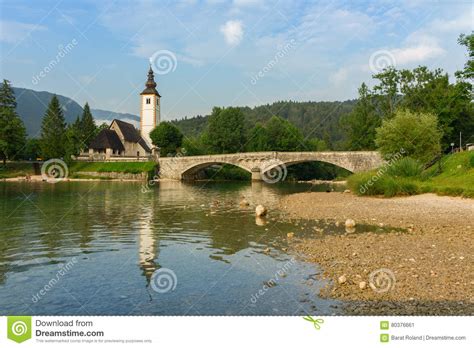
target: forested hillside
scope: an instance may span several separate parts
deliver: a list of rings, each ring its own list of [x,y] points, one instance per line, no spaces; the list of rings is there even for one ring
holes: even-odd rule
[[[345,133],[340,121],[342,117],[349,114],[352,110],[357,100],[349,100],[342,102],[307,102],[281,101],[270,104],[254,107],[239,107],[245,117],[245,124],[247,129],[251,129],[257,122],[265,123],[274,115],[279,116],[289,121],[298,128],[305,137],[323,139],[332,148],[342,148],[345,140]],[[208,121],[209,115],[204,116],[199,116],[172,121],[182,131],[184,135],[194,137],[200,135],[206,127]]]

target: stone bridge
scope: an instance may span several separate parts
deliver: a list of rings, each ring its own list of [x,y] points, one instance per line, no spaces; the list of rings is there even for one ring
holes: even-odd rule
[[[262,174],[267,175],[273,171],[286,171],[286,167],[298,163],[316,161],[328,163],[344,168],[351,172],[358,172],[373,169],[381,166],[384,162],[378,152],[372,151],[352,151],[344,152],[259,152],[194,156],[160,157],[158,160],[160,168],[160,177],[163,178],[179,180],[192,180],[197,178],[197,173],[203,169],[212,165],[219,164],[230,164],[244,169],[252,174],[252,180],[262,180]]]

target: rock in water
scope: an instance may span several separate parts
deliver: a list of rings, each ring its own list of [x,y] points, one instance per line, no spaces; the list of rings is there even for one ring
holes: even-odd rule
[[[243,207],[248,206],[250,205],[248,201],[245,199],[244,199],[240,201],[240,206]]]
[[[350,228],[354,228],[356,225],[355,221],[352,219],[347,219],[345,222],[345,227]]]
[[[260,205],[257,205],[255,212],[256,210],[256,216],[261,217],[261,216],[265,216],[267,214],[267,210],[264,206]]]
[[[294,237],[294,233],[293,232],[289,232],[288,234],[287,232],[287,238],[293,238]]]

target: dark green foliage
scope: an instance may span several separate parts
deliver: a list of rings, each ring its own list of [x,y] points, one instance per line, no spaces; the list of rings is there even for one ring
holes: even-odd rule
[[[67,138],[66,133],[66,124],[62,109],[56,96],[53,96],[50,102],[42,121],[40,144],[42,157],[45,159],[56,158],[63,158],[66,154],[66,142]]]
[[[230,153],[243,152],[246,138],[244,126],[244,116],[240,109],[233,107],[223,108],[215,107],[209,119],[208,126],[203,139],[204,143],[209,146],[209,149],[214,153]]]
[[[12,160],[22,152],[26,139],[25,140],[26,133],[24,125],[20,118],[15,111],[16,103],[15,96],[8,80],[4,80],[0,89],[0,159],[2,159],[5,165],[6,160]]]
[[[29,138],[31,139],[27,139],[26,144],[24,150],[22,154],[22,158],[26,160],[36,160],[36,159],[41,157],[40,143],[39,139],[35,138]]]
[[[238,180],[242,181],[243,180],[247,181],[251,179],[251,174],[248,172],[240,168],[232,165],[224,164],[221,166],[209,167],[203,170],[205,175],[204,179],[219,180]]]
[[[83,148],[87,148],[90,143],[98,133],[97,128],[95,124],[94,119],[90,110],[88,103],[86,103],[83,109],[82,116],[78,125],[79,129],[80,140],[83,144],[78,147]]]
[[[376,114],[373,97],[364,82],[359,89],[359,98],[355,107],[351,113],[347,117],[342,120],[348,131],[348,143],[347,148],[350,150],[371,150],[375,149],[375,130],[381,123],[381,117]]]
[[[151,139],[153,144],[154,145],[160,148],[160,155],[163,156],[174,155],[181,146],[183,139],[183,135],[176,126],[169,122],[161,122],[158,126],[154,128],[150,134]]]
[[[332,145],[336,149],[343,149],[345,138],[345,132],[340,126],[341,117],[350,113],[355,104],[355,101],[334,102],[310,102],[280,101],[271,104],[263,105],[252,108],[248,107],[239,107],[245,118],[244,127],[248,134],[248,139],[251,139],[250,133],[257,123],[264,124],[273,116],[277,115],[291,122],[302,133],[304,137],[311,138],[324,139],[327,145]],[[174,124],[187,136],[200,136],[206,128],[209,120],[211,116],[196,116],[196,117],[173,121]]]
[[[79,155],[81,151],[84,147],[82,128],[81,119],[77,118],[75,122],[67,127],[66,134],[66,146],[65,150],[66,152],[65,159],[68,160],[73,156]]]

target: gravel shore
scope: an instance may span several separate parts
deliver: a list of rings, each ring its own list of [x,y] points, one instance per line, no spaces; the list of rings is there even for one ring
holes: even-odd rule
[[[322,277],[331,280],[330,285],[321,291],[321,295],[343,300],[347,314],[374,315],[474,315],[474,200],[439,196],[428,194],[408,197],[387,199],[355,196],[349,193],[334,193],[303,193],[290,195],[281,200],[281,208],[292,218],[325,220],[335,224],[343,224],[348,219],[353,219],[358,224],[371,224],[383,227],[383,231],[358,233],[351,231],[343,235],[330,235],[298,238],[298,233],[289,241],[292,251],[301,255],[307,260],[320,264],[324,271]]]

